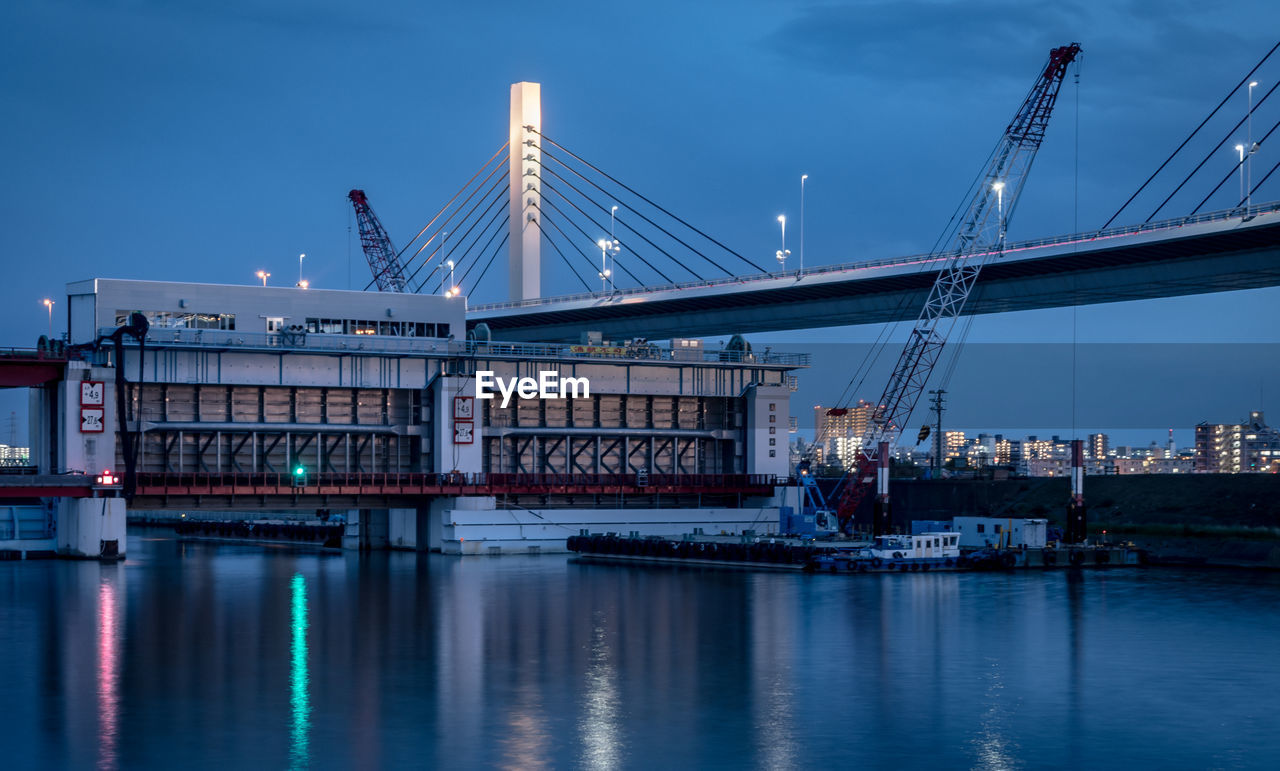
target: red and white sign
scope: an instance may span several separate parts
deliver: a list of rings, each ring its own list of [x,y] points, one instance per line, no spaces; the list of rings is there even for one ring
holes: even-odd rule
[[[455,420],[466,420],[471,421],[474,417],[474,398],[469,396],[454,396],[453,416]]]
[[[105,400],[104,381],[81,381],[80,386],[80,404],[83,406],[103,406]]]
[[[102,433],[105,429],[105,409],[102,407],[80,407],[80,433]]]
[[[454,444],[474,444],[474,423],[471,421],[456,421],[454,424]]]

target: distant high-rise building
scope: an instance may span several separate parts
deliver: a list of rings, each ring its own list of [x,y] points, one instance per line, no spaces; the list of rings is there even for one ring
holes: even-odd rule
[[[1264,415],[1261,411],[1250,412],[1249,420],[1236,424],[1216,424],[1200,423],[1195,428],[1195,470],[1202,473],[1247,473],[1274,472],[1280,470],[1280,430],[1266,426]]]
[[[1110,450],[1109,437],[1106,433],[1089,434],[1086,445],[1087,457],[1099,460],[1104,459],[1109,456]]]
[[[873,409],[873,405],[860,399],[855,406],[844,408],[825,408],[819,405],[814,407],[815,425],[815,437],[819,447],[824,450],[825,460],[847,466],[855,462],[862,438],[868,430]]]

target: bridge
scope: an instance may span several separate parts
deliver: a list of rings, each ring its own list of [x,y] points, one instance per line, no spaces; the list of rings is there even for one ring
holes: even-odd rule
[[[809,268],[789,273],[771,273],[473,306],[468,309],[467,326],[486,324],[496,338],[506,340],[577,341],[583,329],[598,330],[608,339],[704,336],[894,322],[917,312],[947,255],[926,254]],[[1280,206],[1278,202],[1132,226],[1008,244],[999,254],[973,254],[969,259],[988,260],[964,314],[986,314],[1257,288],[1280,285]]]

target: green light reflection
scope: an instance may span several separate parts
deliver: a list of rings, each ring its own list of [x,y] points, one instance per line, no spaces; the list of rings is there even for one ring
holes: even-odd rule
[[[290,757],[290,769],[301,769],[309,767],[309,741],[311,706],[309,697],[308,650],[307,645],[308,613],[305,578],[301,573],[296,573],[291,580],[292,599],[291,606],[291,673],[290,677],[292,722]]]

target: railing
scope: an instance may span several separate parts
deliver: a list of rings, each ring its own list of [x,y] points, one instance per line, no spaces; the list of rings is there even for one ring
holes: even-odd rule
[[[148,346],[157,348],[203,346],[258,350],[366,354],[397,354],[451,357],[545,359],[592,359],[689,363],[720,363],[794,367],[809,366],[810,354],[785,352],[754,352],[731,350],[714,351],[665,348],[647,343],[616,346],[460,341],[425,338],[409,338],[377,335],[363,336],[290,333],[265,333],[177,328],[152,328],[146,338]],[[99,334],[111,334],[113,328],[101,328]]]
[[[592,300],[608,301],[631,296],[641,296],[664,291],[714,287],[788,278],[792,279],[872,268],[950,259],[959,252],[949,251],[825,265],[793,271],[751,274],[721,278],[672,283],[614,290],[610,292],[589,292],[543,298],[468,306],[468,314]],[[1280,210],[1280,201],[1251,206],[1247,211],[1242,207],[1135,225],[1008,243],[1003,250],[1004,254],[1029,249],[1093,241],[1116,237],[1177,228],[1189,225],[1239,218],[1243,219]],[[968,255],[974,257],[992,254],[992,251]]]
[[[560,489],[585,490],[647,490],[651,492],[686,490],[759,491],[786,483],[785,478],[758,474],[650,474],[644,477],[635,473],[621,474],[449,473],[411,473],[339,472],[310,473],[300,477],[285,473],[196,473],[142,472],[137,475],[137,493],[144,496],[193,494],[210,495],[329,495],[334,494],[407,495],[502,493],[553,491]]]

